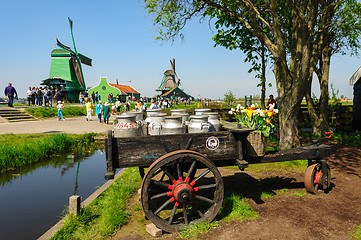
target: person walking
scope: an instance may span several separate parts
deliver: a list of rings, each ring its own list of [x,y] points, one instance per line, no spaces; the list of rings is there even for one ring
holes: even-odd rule
[[[80,90],[79,97],[79,103],[82,104],[83,103],[83,99],[84,97],[81,91]]]
[[[86,119],[87,121],[91,121],[92,110],[92,106],[91,101],[89,98],[86,98],[85,101],[87,103],[85,103],[87,114]]]
[[[62,95],[59,89],[56,89],[54,97],[55,98],[57,102],[61,101]]]
[[[37,91],[38,102],[38,106],[42,106],[43,104],[43,96],[44,96],[42,87],[39,87]]]
[[[118,98],[115,104],[116,108],[117,113],[118,112],[120,112],[121,104],[120,100]]]
[[[99,123],[101,123],[102,113],[102,107],[103,109],[102,103],[100,100],[96,106],[96,114],[98,118]]]
[[[58,122],[61,118],[64,122],[65,120],[65,119],[63,115],[62,108],[63,110],[64,106],[61,101],[58,101],[57,107],[58,111],[58,120],[57,118]]]
[[[52,106],[52,98],[53,94],[51,89],[48,88],[47,91],[46,96],[47,104],[46,102],[47,106],[53,107]]]
[[[32,101],[32,91],[30,85],[29,88],[27,92],[27,98],[29,107]]]
[[[9,107],[13,107],[13,104],[14,98],[17,99],[17,93],[15,88],[13,87],[11,83],[9,83],[7,87],[6,87],[4,91],[6,97],[7,95],[8,99],[8,105]]]
[[[104,123],[109,124],[109,121],[111,109],[110,110],[109,104],[110,103],[106,102],[104,107],[103,109],[103,113]]]
[[[32,105],[34,106],[35,105],[36,93],[36,88],[34,87],[32,87],[32,93],[31,97]]]

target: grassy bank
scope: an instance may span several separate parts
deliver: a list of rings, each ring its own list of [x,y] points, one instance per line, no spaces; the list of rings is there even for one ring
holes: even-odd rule
[[[27,112],[31,115],[38,118],[46,118],[57,117],[57,108],[55,107],[38,107],[34,108],[27,108],[26,111]],[[71,107],[66,105],[63,110],[63,114],[65,118],[77,116],[86,116],[86,110],[85,106],[80,107],[72,106]]]
[[[25,165],[43,160],[55,155],[66,152],[69,152],[78,148],[83,148],[90,147],[93,142],[94,144],[94,136],[97,134],[91,133],[81,135],[59,134],[6,134],[0,135],[0,172],[8,170],[20,168]]]
[[[100,197],[96,199],[87,207],[81,210],[80,214],[76,217],[68,215],[66,217],[64,226],[54,235],[52,239],[103,239],[104,237],[112,235],[115,230],[126,223],[130,215],[125,206],[129,198],[139,189],[141,181],[137,168],[129,168],[124,171],[121,177],[114,182]]]

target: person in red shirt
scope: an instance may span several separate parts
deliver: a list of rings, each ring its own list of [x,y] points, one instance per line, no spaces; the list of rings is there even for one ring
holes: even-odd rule
[[[270,105],[274,104],[274,108],[278,108],[276,107],[277,103],[276,100],[275,100],[273,95],[271,95],[273,94],[269,95],[269,99],[267,105],[268,109]]]

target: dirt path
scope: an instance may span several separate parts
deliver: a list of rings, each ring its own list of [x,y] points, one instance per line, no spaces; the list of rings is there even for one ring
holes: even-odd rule
[[[304,189],[303,174],[297,173],[290,173],[264,172],[256,174],[248,172],[243,172],[226,169],[221,169],[226,189],[237,190],[250,199],[249,203],[260,216],[254,220],[226,222],[222,221],[219,226],[208,233],[201,235],[200,239],[214,240],[247,239],[328,239],[351,239],[352,232],[361,222],[361,149],[337,146],[333,148],[333,153],[326,159],[330,166],[332,172],[331,189],[330,193],[317,195],[307,194],[301,197],[291,193]],[[149,239],[150,235],[145,232],[145,224],[149,223],[144,220],[144,215],[141,210],[138,210],[127,225],[112,238],[115,239]],[[262,191],[272,192],[276,195],[263,200],[253,192],[255,188],[262,188]],[[176,239],[176,235],[164,234],[160,239]],[[284,193],[280,193],[278,189],[289,189]]]

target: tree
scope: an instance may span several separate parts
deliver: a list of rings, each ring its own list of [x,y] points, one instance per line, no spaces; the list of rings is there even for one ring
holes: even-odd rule
[[[233,21],[228,15],[218,11],[213,14],[216,15],[217,19],[215,23],[215,26],[217,30],[217,34],[212,38],[215,42],[215,46],[219,45],[225,47],[230,50],[239,49],[246,54],[245,62],[250,62],[252,66],[248,72],[256,72],[256,78],[260,78],[260,83],[256,86],[261,88],[261,105],[264,110],[266,108],[265,103],[266,81],[266,69],[267,63],[270,58],[270,54],[264,44],[257,38],[252,35],[251,32],[242,26],[240,26],[238,22]],[[268,85],[271,87],[271,84]]]
[[[230,107],[232,104],[236,99],[235,95],[233,94],[231,90],[228,91],[228,92],[224,94],[224,100],[223,98],[224,102],[226,102]]]
[[[350,0],[352,1],[343,1],[337,9],[333,8],[333,10],[321,20],[320,24],[323,25],[323,32],[319,34],[318,42],[323,42],[315,54],[314,67],[310,70],[315,73],[319,82],[321,91],[320,98],[315,103],[311,97],[311,90],[312,74],[309,87],[305,94],[309,113],[314,133],[321,134],[329,130],[329,124],[328,120],[329,112],[329,75],[331,56],[337,53],[346,54],[347,50],[352,54],[358,55],[358,50],[361,46],[360,40],[361,34],[361,4],[356,1]]]
[[[302,99],[306,92],[310,87],[313,72],[319,59],[320,49],[325,49],[324,47],[329,40],[331,44],[333,39],[327,40],[325,33],[331,25],[326,23],[322,24],[323,20],[332,19],[336,11],[344,1],[340,0],[302,0],[298,1],[284,0],[255,1],[247,0],[189,0],[185,1],[177,0],[145,0],[147,10],[155,16],[154,23],[159,26],[160,39],[171,39],[180,34],[187,21],[195,17],[213,16],[215,11],[221,12],[245,28],[265,45],[272,56],[274,63],[273,71],[275,75],[278,95],[280,138],[280,148],[284,149],[299,146],[298,126],[297,119]]]

